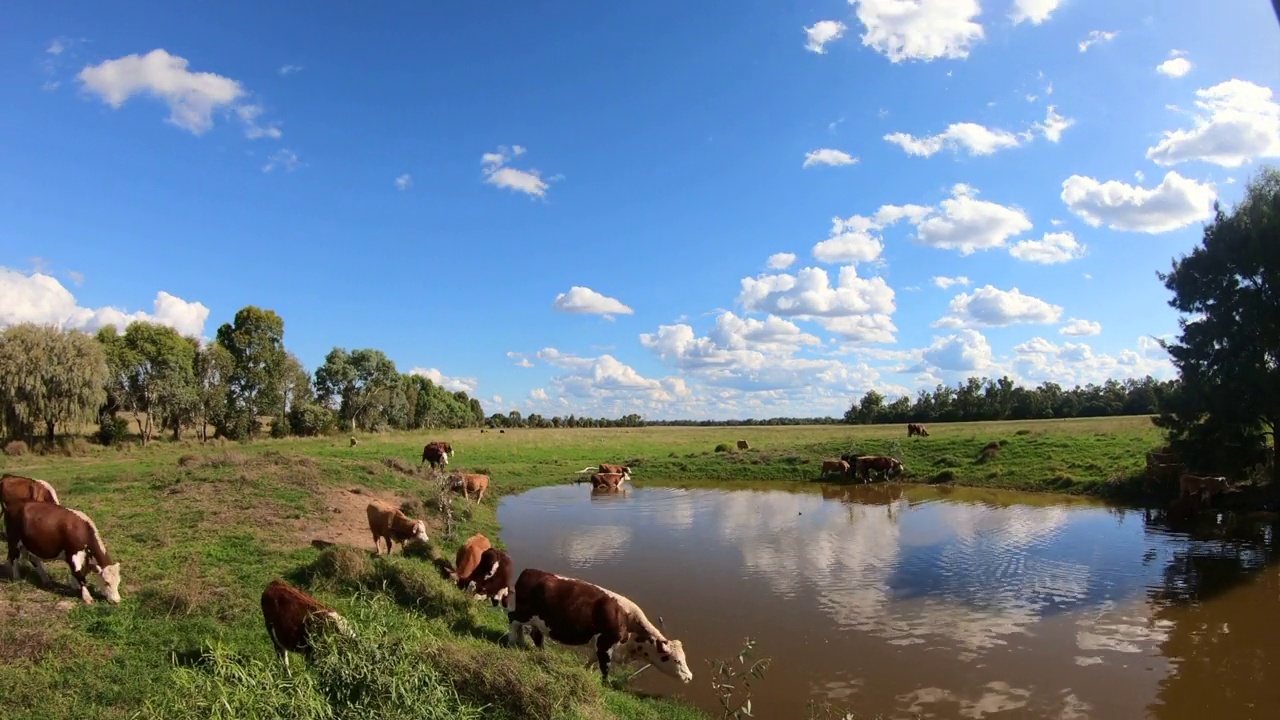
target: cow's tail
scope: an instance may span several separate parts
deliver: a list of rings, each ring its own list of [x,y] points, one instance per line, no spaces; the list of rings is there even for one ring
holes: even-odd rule
[[[107,549],[95,524],[92,519],[82,512],[78,510],[72,509],[71,511],[86,522],[90,530],[90,549],[99,568],[104,569],[112,564]]]

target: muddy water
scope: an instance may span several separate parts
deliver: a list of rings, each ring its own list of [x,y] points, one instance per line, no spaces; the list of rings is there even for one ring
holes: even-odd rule
[[[1197,528],[1170,529],[1152,513],[1082,504],[1061,505],[1046,497],[912,487],[826,488],[819,492],[633,488],[624,496],[599,494],[584,485],[543,488],[501,501],[502,537],[517,564],[587,579],[632,597],[654,620],[663,615],[668,636],[684,640],[696,678],[686,687],[649,669],[633,682],[639,691],[681,695],[709,711],[717,708],[705,659],[734,655],[748,634],[774,662],[754,692],[755,717],[801,720],[810,700],[831,702],[867,717],[1200,719],[1276,717],[1280,703],[1280,535],[1268,520],[1211,520]]]

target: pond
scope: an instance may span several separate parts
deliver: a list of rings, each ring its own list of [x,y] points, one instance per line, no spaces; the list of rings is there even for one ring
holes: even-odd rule
[[[687,686],[649,669],[632,682],[637,691],[684,697],[709,711],[717,708],[706,659],[734,656],[749,635],[772,664],[753,692],[756,718],[803,719],[809,700],[831,702],[868,717],[1205,718],[1245,718],[1266,716],[1280,698],[1280,538],[1269,520],[1232,522],[1211,519],[1193,532],[1170,530],[1152,511],[1126,510],[1050,497],[880,484],[805,491],[631,488],[623,495],[594,492],[587,484],[549,487],[502,499],[498,513],[503,539],[519,570],[531,566],[597,583],[633,598],[655,622],[662,615],[668,636],[684,641],[695,677]]]

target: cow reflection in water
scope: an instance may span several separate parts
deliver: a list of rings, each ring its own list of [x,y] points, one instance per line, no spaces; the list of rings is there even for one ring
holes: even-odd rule
[[[829,500],[837,500],[843,503],[854,503],[868,505],[892,505],[904,497],[903,486],[896,484],[878,484],[852,487],[846,486],[823,486],[822,491],[822,498]]]
[[[590,492],[590,500],[593,502],[620,502],[625,500],[628,495],[628,489],[619,487],[593,487]]]

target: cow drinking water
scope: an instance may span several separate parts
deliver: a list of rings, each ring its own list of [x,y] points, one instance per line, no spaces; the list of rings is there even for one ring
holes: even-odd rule
[[[78,585],[83,602],[90,605],[93,601],[87,582],[87,572],[99,573],[104,585],[104,593],[109,603],[120,603],[120,563],[112,561],[93,521],[84,513],[49,502],[29,501],[6,507],[5,512],[8,552],[8,566],[10,577],[17,579],[17,559],[24,553],[35,568],[43,585],[50,582],[42,561],[61,559],[66,561]]]

